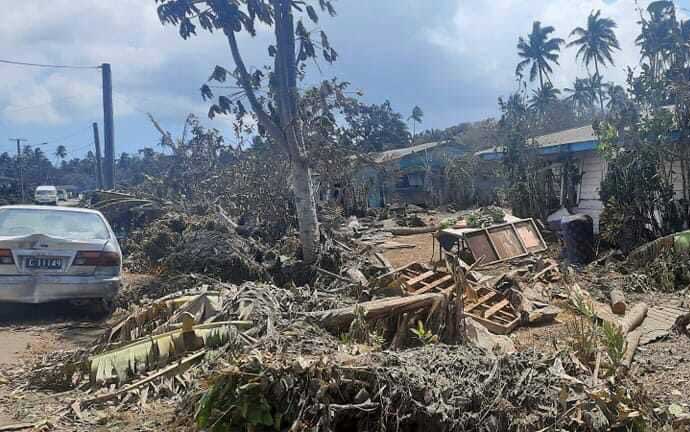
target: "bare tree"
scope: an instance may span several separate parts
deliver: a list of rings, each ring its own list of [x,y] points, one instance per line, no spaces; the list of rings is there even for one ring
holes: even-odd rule
[[[235,67],[233,72],[217,65],[208,81],[225,82],[229,77],[235,80],[236,87],[228,96],[220,96],[209,112],[210,117],[219,114],[235,114],[238,127],[244,127],[247,114],[253,115],[259,126],[259,131],[287,153],[293,166],[291,177],[304,260],[310,263],[317,259],[319,246],[319,231],[309,157],[304,141],[303,126],[298,111],[300,97],[297,82],[304,76],[306,60],[322,58],[331,63],[338,55],[331,47],[324,31],[309,31],[301,17],[305,16],[313,24],[318,23],[317,7],[334,17],[335,11],[330,0],[299,1],[289,0],[237,0],[229,1],[207,0],[155,0],[159,3],[158,12],[161,23],[178,25],[180,34],[184,39],[196,34],[197,25],[209,32],[220,30],[225,35]],[[272,29],[275,42],[267,47],[268,54],[273,58],[273,67],[266,76],[259,68],[250,72],[245,63],[238,44],[237,33],[246,32],[255,37],[257,24]],[[201,89],[204,99],[215,98],[210,85],[204,84]],[[242,100],[249,101],[250,111],[246,110]],[[311,39],[315,33],[319,35],[319,41]],[[316,8],[311,3],[316,3]]]

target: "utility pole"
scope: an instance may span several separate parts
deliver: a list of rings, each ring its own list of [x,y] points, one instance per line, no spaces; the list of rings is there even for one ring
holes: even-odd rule
[[[104,152],[103,177],[105,189],[113,189],[114,185],[114,133],[113,110],[112,87],[111,65],[108,63],[101,64],[102,76],[103,98],[104,122]]]
[[[102,173],[101,152],[99,137],[98,125],[97,122],[93,122],[93,129],[95,149],[96,165],[97,183],[99,190],[103,190],[103,177]]]
[[[18,182],[20,186],[22,202],[26,201],[25,200],[25,192],[24,185],[23,170],[21,160],[21,142],[28,141],[23,138],[11,138],[8,140],[16,142],[17,150],[17,160],[16,162],[18,174]]]

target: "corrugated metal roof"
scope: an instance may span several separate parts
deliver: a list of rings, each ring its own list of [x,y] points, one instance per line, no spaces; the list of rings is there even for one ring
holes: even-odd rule
[[[593,129],[592,125],[587,125],[582,127],[570,129],[549,134],[537,137],[535,139],[536,144],[540,147],[547,147],[556,145],[569,144],[591,141],[598,139],[597,135]]]
[[[582,127],[574,128],[552,133],[534,138],[536,145],[541,148],[546,148],[556,146],[594,141],[599,140],[591,124]],[[474,154],[479,156],[489,154],[502,153],[502,150],[496,147],[480,151]]]
[[[440,145],[453,143],[452,141],[440,141],[436,142],[430,142],[409,147],[391,150],[374,154],[371,155],[371,160],[377,163],[382,163],[400,159],[406,156],[422,151],[434,148]]]

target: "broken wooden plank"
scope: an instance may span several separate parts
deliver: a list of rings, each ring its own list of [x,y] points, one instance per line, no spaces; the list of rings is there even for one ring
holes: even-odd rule
[[[452,275],[446,275],[428,284],[422,288],[418,289],[412,293],[416,295],[422,294],[428,292],[437,287],[447,282],[452,280]]]
[[[465,308],[465,313],[470,312],[479,306],[482,305],[498,294],[494,291],[492,291],[487,294],[481,297],[476,303],[472,304]]]
[[[412,311],[429,308],[436,303],[446,298],[442,293],[427,293],[418,295],[403,297],[387,298],[360,303],[352,306],[324,311],[308,312],[303,315],[317,319],[323,327],[336,330],[339,329],[347,328],[355,317],[355,308],[360,307],[364,309],[366,320],[377,320],[386,317]]]
[[[437,274],[433,271],[428,271],[416,277],[405,281],[405,284],[409,287],[411,287],[417,283],[427,279]]]
[[[506,299],[504,299],[489,308],[484,314],[484,318],[488,319],[488,318],[492,317],[495,313],[507,306],[510,302]]]

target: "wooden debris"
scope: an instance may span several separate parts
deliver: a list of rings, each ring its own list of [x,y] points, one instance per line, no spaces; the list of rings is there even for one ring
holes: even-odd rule
[[[631,366],[635,352],[640,342],[641,335],[641,331],[639,329],[627,334],[625,339],[626,341],[626,349],[621,362],[622,366],[629,369]]]
[[[379,262],[385,267],[387,273],[388,272],[395,270],[393,266],[390,262],[383,254],[379,252],[375,252],[374,255]]]
[[[499,294],[495,291],[484,288],[480,288],[477,292],[481,297],[475,302],[471,303],[466,296],[465,314],[480,323],[493,333],[498,334],[509,334],[519,323],[520,317],[508,300],[505,296]]]
[[[420,227],[411,227],[389,228],[385,230],[389,232],[394,235],[400,236],[420,234],[428,233],[432,233],[437,231],[441,228],[440,225],[432,225],[434,226]]]
[[[41,421],[32,423],[18,423],[5,425],[0,427],[0,432],[20,431],[23,430],[31,429],[36,431],[41,430],[48,430],[53,427],[46,419]]]
[[[340,330],[348,328],[355,316],[355,308],[360,307],[364,308],[365,316],[368,321],[381,319],[386,317],[398,315],[408,312],[431,308],[435,303],[443,300],[445,296],[439,293],[429,293],[414,296],[391,298],[387,298],[361,303],[353,306],[337,309],[306,313],[306,315],[317,319],[322,326],[329,329]]]
[[[644,303],[638,303],[628,312],[621,322],[620,327],[624,335],[626,335],[633,330],[639,326],[644,320],[647,314],[648,310],[648,306]]]
[[[619,315],[624,315],[626,311],[626,306],[625,299],[624,295],[622,291],[618,289],[613,289],[610,293],[611,308],[613,312]]]

